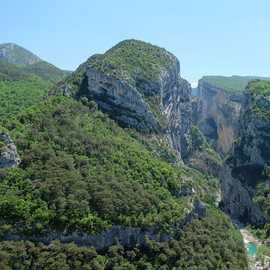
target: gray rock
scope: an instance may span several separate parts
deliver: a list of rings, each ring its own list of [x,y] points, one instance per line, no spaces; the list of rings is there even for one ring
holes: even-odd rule
[[[229,92],[211,85],[202,79],[199,81],[198,88],[198,95],[197,104],[193,104],[193,109],[196,113],[194,117],[198,124],[201,130],[214,147],[217,152],[223,156],[229,152],[238,133],[239,120],[241,108],[244,101],[244,94],[241,92]],[[196,119],[196,114],[200,114],[200,117]]]
[[[76,232],[72,233],[58,232],[53,231],[45,234],[44,235],[34,236],[21,235],[13,233],[9,233],[4,235],[3,240],[10,240],[14,241],[23,240],[27,240],[35,242],[41,242],[46,244],[50,244],[53,240],[58,240],[63,243],[68,243],[73,242],[80,246],[90,246],[94,247],[99,250],[109,247],[115,243],[119,243],[124,246],[134,246],[137,244],[143,244],[147,238],[153,240],[160,242],[164,242],[173,239],[173,235],[162,233],[157,230],[153,228],[134,228],[114,225],[109,229],[102,232],[96,235]],[[176,224],[172,226],[172,229],[176,231],[183,229],[186,225],[190,223],[195,219],[201,218],[205,217],[206,213],[206,209],[205,205],[201,202],[197,200],[193,205],[193,209],[188,213],[184,219],[180,221]]]
[[[233,220],[239,220],[245,223],[250,222],[253,224],[260,225],[265,224],[266,220],[259,206],[255,204],[252,200],[252,196],[250,190],[237,179],[232,177],[232,171],[229,166],[225,165],[220,172],[222,199],[221,205],[223,210],[230,215]]]
[[[253,104],[252,97],[248,91],[245,95],[239,122],[239,138],[234,145],[232,153],[230,157],[226,162],[220,175],[222,196],[222,205],[225,211],[233,217],[233,219],[237,219],[243,222],[249,222],[256,225],[262,225],[267,221],[263,213],[263,209],[252,200],[256,192],[256,184],[262,181],[266,181],[264,174],[265,168],[270,165],[270,141],[269,137],[270,131],[270,118],[261,118],[253,109]],[[264,109],[270,112],[270,103],[264,102],[260,103],[260,99],[257,105],[259,109]]]
[[[164,114],[166,117],[168,122],[167,129],[167,136],[172,146],[179,154],[179,158],[185,158],[188,152],[190,137],[190,131],[192,123],[192,115],[191,92],[191,87],[189,83],[185,80],[179,77],[175,83],[174,87],[168,88],[163,92],[164,94],[163,102],[164,106]]]
[[[10,134],[4,133],[0,133],[0,142],[4,145],[0,146],[0,168],[10,168],[17,167],[20,163],[21,161],[19,155],[18,155],[16,146],[9,135]]]
[[[85,97],[96,102],[101,110],[106,113],[123,127],[134,128],[144,133],[157,133],[165,138],[171,145],[178,155],[179,160],[186,154],[188,147],[190,129],[192,117],[191,92],[191,87],[189,83],[180,77],[180,64],[176,58],[171,67],[161,70],[158,78],[152,81],[144,79],[139,72],[134,76],[135,84],[131,86],[128,81],[114,77],[113,75],[107,75],[99,71],[91,66],[92,57],[86,63],[82,65],[84,71],[79,71],[84,74],[78,82],[78,89],[72,89],[73,86],[68,83],[64,84],[60,87],[64,95],[68,96],[72,95],[78,99]],[[149,99],[154,98],[160,115],[157,114],[150,105]]]
[[[90,67],[88,67],[86,75],[88,79],[88,90],[86,94],[88,98],[93,99],[99,105],[101,109],[107,113],[113,118],[119,122],[122,126],[129,127],[133,127],[139,130],[144,131],[158,130],[158,123],[150,109],[149,105],[145,102],[142,96],[136,88],[128,84],[124,81],[111,77],[105,75],[101,73]]]

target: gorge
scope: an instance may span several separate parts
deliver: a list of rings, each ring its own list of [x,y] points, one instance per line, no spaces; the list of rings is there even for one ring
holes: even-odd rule
[[[180,62],[173,54],[164,49],[145,42],[132,39],[123,41],[102,54],[92,56],[73,73],[57,70],[57,77],[47,79],[49,63],[45,62],[37,69],[32,66],[44,61],[29,52],[18,63],[15,56],[19,46],[0,46],[0,92],[12,102],[14,117],[10,117],[10,106],[2,105],[0,126],[0,250],[6,263],[14,268],[19,260],[31,266],[24,269],[37,269],[46,263],[35,259],[38,253],[42,257],[52,253],[54,264],[61,260],[62,265],[78,269],[248,269],[245,247],[239,231],[233,222],[240,222],[248,226],[264,242],[269,238],[269,212],[270,176],[269,172],[270,130],[269,117],[270,84],[266,78],[233,76],[229,77],[205,76],[199,81],[197,97],[192,97],[190,83],[180,76]],[[24,89],[25,82],[34,95],[17,95],[23,102],[15,102],[11,89]],[[12,249],[23,249],[24,257]]]

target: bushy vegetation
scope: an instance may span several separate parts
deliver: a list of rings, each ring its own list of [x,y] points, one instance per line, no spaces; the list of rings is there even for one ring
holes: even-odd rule
[[[249,82],[256,79],[269,80],[270,80],[270,78],[257,77],[253,76],[233,76],[229,77],[223,76],[203,76],[202,80],[218,88],[231,92],[243,92],[246,88]]]
[[[155,88],[157,89],[161,87],[159,78],[162,74],[162,72],[175,69],[178,64],[178,61],[176,57],[164,49],[142,41],[136,40],[125,40],[113,47],[104,54],[91,59],[89,65],[93,68],[109,76],[111,76],[121,80],[135,87],[142,94],[149,105],[152,111],[158,119],[162,127],[165,120],[160,109],[160,97],[159,93],[155,93]]]
[[[201,220],[197,220],[188,225],[181,233],[177,239],[161,243],[146,239],[145,244],[132,247],[124,247],[117,243],[106,250],[101,251],[97,251],[93,248],[79,247],[73,244],[63,245],[56,241],[48,246],[41,244],[36,244],[29,242],[0,242],[0,265],[2,270],[24,270],[45,269],[49,270],[60,269],[111,270],[109,269],[120,270],[146,270],[158,269],[167,270],[171,269],[180,270],[247,270],[247,264],[241,237],[225,216],[216,210],[209,210],[207,217]]]
[[[14,117],[20,112],[26,108],[41,101],[47,93],[50,85],[47,82],[36,76],[27,76],[20,80],[6,81],[0,81],[0,122],[4,123],[3,122],[11,117]]]
[[[254,203],[255,203],[259,206],[267,220],[267,221],[263,226],[257,227],[253,227],[253,231],[256,236],[261,239],[269,239],[270,237],[270,222],[269,224],[270,216],[270,203],[269,199],[270,195],[270,167],[266,166],[262,173],[261,177],[258,179],[255,178],[254,181],[256,181],[255,192],[253,199]]]
[[[270,121],[270,104],[269,100],[270,96],[270,81],[257,80],[249,83],[247,90],[251,97],[251,109],[257,116],[266,121]]]
[[[8,81],[21,80],[27,78],[29,74],[22,69],[24,68],[21,68],[15,65],[9,63],[5,61],[0,59],[0,80],[3,81]]]
[[[252,190],[252,194],[253,202],[258,205],[266,219],[265,224],[258,227],[254,226],[253,229],[254,234],[259,238],[266,239],[270,237],[270,225],[269,221],[270,217],[270,206],[269,202],[270,190],[270,142],[269,138],[270,126],[270,113],[269,115],[270,104],[269,100],[270,94],[270,82],[261,80],[256,80],[249,83],[246,90],[247,100],[246,106],[242,117],[242,135],[240,139],[236,141],[233,155],[228,160],[232,166],[239,166],[235,170],[237,178]],[[253,147],[259,154],[264,162],[258,161],[260,158],[251,159],[252,152],[246,150]],[[243,165],[241,168],[238,164]]]
[[[77,98],[86,94],[85,91],[87,91],[88,84],[88,80],[86,74],[87,68],[89,64],[94,58],[99,57],[98,55],[93,55],[95,56],[90,57],[87,61],[83,63],[77,68],[75,72],[73,72],[70,74],[63,80],[54,85],[50,91],[51,95],[58,95],[63,93],[63,90],[67,88],[68,91],[72,96]]]
[[[15,117],[20,112],[26,108],[35,104],[42,100],[47,94],[53,83],[63,79],[67,73],[46,62],[41,61],[34,64],[21,67],[13,64],[11,64],[4,60],[0,60],[0,122],[4,121],[11,116]]]
[[[23,70],[28,73],[34,74],[38,76],[48,82],[53,83],[57,82],[65,78],[70,72],[61,70],[53,65],[44,61],[41,61],[34,64],[28,65],[27,65]]]
[[[24,67],[6,65],[0,71],[0,109],[1,123],[10,134],[16,145],[22,161],[18,168],[0,169],[0,240],[8,235],[28,238],[32,236],[48,236],[53,232],[69,234],[73,232],[78,233],[97,234],[115,225],[128,227],[153,228],[157,233],[161,232],[173,236],[173,240],[162,243],[145,239],[145,243],[132,246],[122,246],[118,243],[104,250],[97,250],[87,247],[79,247],[74,244],[65,245],[56,241],[48,245],[26,241],[0,241],[0,269],[6,270],[69,269],[101,270],[140,269],[204,270],[247,269],[245,254],[241,237],[227,217],[214,207],[218,185],[213,179],[183,165],[177,164],[175,154],[158,134],[143,135],[133,130],[123,129],[97,109],[97,105],[85,97],[78,101],[62,96],[54,96],[41,101],[54,80],[59,80],[61,76],[52,66],[40,61]],[[86,67],[89,65],[107,74],[124,80],[141,90],[144,83],[157,80],[161,72],[177,64],[176,58],[165,50],[140,41],[128,40],[119,44],[104,54],[93,57],[83,65],[63,83],[58,84],[64,86],[67,81],[72,89],[83,90]],[[181,230],[179,225],[191,210],[195,200],[201,200],[208,206],[205,218],[195,219]],[[198,130],[194,129],[193,148],[199,151],[208,147],[206,141],[197,134]],[[148,97],[147,101],[152,106],[156,101]]]
[[[121,42],[109,50],[103,55],[95,59],[91,64],[91,66],[104,73],[127,81],[132,85],[136,86],[136,80],[139,79],[142,81],[148,80],[152,81],[157,80],[161,73],[161,71],[166,70],[170,68],[174,65],[176,65],[177,59],[170,53],[164,49],[142,41],[134,40],[126,40]]]
[[[160,77],[164,71],[176,72],[179,64],[177,59],[175,56],[164,49],[142,41],[134,40],[126,40],[121,42],[103,54],[98,54],[91,57],[74,72],[63,81],[58,84],[53,91],[55,93],[67,88],[69,93],[76,97],[86,96],[88,95],[87,91],[88,83],[86,75],[87,68],[92,68],[105,75],[113,77],[120,80],[125,83],[131,85],[143,95],[144,99],[149,105],[151,110],[158,120],[161,127],[165,125],[166,118],[161,112],[161,105],[160,107],[161,98],[160,93],[156,90],[163,88],[160,84]],[[188,83],[184,80],[180,80],[179,83],[184,84],[183,87],[189,87]]]
[[[192,126],[190,134],[189,152],[185,158],[185,160],[189,165],[190,166],[199,170],[205,173],[213,174],[213,175],[217,176],[217,172],[221,166],[222,164],[222,160],[218,153],[210,146],[206,139],[197,126]]]
[[[123,224],[129,226],[158,226],[166,230],[175,222],[184,217],[191,198],[176,196],[183,185],[193,185],[200,197],[209,197],[211,186],[207,179],[187,168],[176,168],[161,159],[156,155],[150,152],[141,144],[95,108],[90,109],[71,99],[62,97],[56,97],[29,109],[5,125],[10,131],[20,153],[22,159],[21,168],[1,171],[0,194],[1,222],[4,227],[11,226],[11,229],[26,232],[30,232],[47,228],[74,230],[83,230],[92,233],[103,229],[111,224]]]

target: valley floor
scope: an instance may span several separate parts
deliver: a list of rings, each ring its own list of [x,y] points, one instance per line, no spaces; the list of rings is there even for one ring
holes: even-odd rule
[[[249,244],[252,243],[256,246],[256,250],[257,248],[257,247],[263,244],[263,242],[254,236],[250,231],[245,228],[240,228],[240,231],[242,235],[243,239],[247,252],[248,259],[250,270],[261,270],[270,269],[270,265],[267,263],[263,267],[263,263],[259,260],[256,257],[256,253],[252,256],[249,254],[248,249]]]
[[[262,241],[258,239],[251,234],[251,232],[244,228],[243,228],[241,229],[240,230],[240,231],[242,235],[245,245],[246,245],[251,242],[257,245],[257,246],[262,244]]]

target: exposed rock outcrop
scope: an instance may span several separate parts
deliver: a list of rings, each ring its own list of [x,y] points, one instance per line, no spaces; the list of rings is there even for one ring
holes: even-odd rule
[[[231,91],[227,91],[221,88],[216,87],[201,79],[198,85],[198,104],[194,105],[194,110],[197,110],[197,114],[201,115],[200,119],[196,119],[201,130],[208,140],[219,154],[224,155],[229,152],[235,139],[237,135],[239,118],[240,116],[241,106],[243,102],[243,92]]]
[[[188,150],[189,136],[192,118],[191,91],[191,87],[189,83],[180,77],[180,66],[179,62],[175,56],[163,49],[144,42],[133,40],[128,40],[120,43],[108,51],[103,55],[94,55],[66,80],[59,87],[65,95],[74,97],[78,99],[87,98],[96,102],[101,110],[107,113],[123,127],[134,128],[143,133],[155,133],[162,134],[170,143],[177,153],[180,159],[186,155]]]
[[[259,206],[253,203],[251,194],[254,194],[254,190],[252,191],[249,187],[244,185],[236,178],[232,177],[232,169],[226,164],[222,169],[220,173],[222,197],[221,207],[226,213],[230,215],[233,220],[237,220],[245,223],[249,222],[253,224],[258,225],[264,224],[266,220]]]
[[[167,87],[163,93],[163,109],[164,107],[163,113],[166,117],[168,123],[167,125],[166,132],[170,142],[174,149],[180,154],[183,159],[187,156],[189,149],[190,138],[190,134],[192,123],[192,115],[191,92],[191,87],[189,83],[185,80],[179,77],[175,82],[175,84],[170,87]]]
[[[134,246],[137,244],[143,244],[147,238],[151,240],[162,242],[168,241],[174,238],[169,234],[159,232],[153,228],[135,228],[119,226],[112,226],[111,228],[98,234],[94,235],[83,233],[79,233],[75,232],[71,234],[60,232],[51,232],[45,235],[41,236],[32,236],[13,234],[5,234],[2,240],[11,240],[15,241],[22,240],[27,240],[35,242],[41,242],[46,244],[50,244],[53,240],[58,240],[63,243],[68,243],[73,242],[80,246],[90,246],[94,247],[98,250],[110,247],[117,242],[124,246]],[[187,216],[172,228],[173,230],[178,232],[195,219],[202,218],[206,216],[206,208],[204,204],[199,201],[195,201],[192,210],[186,215]]]
[[[267,215],[261,204],[257,204],[255,198],[257,191],[257,185],[261,183],[267,186],[269,182],[268,166],[270,165],[270,119],[269,115],[270,107],[270,83],[257,81],[249,83],[240,118],[239,133],[239,139],[235,144],[231,156],[227,160],[224,168],[221,174],[222,200],[222,205],[225,211],[229,213],[233,218],[241,220],[243,222],[249,222],[256,225],[261,225],[267,221]]]
[[[107,113],[124,127],[132,127],[145,132],[157,130],[159,125],[157,120],[151,111],[149,105],[144,101],[143,97],[137,89],[126,82],[110,76],[108,76],[88,66],[86,73],[88,84],[88,91],[84,93],[89,99],[93,99],[103,111]],[[154,88],[159,86],[153,84]],[[154,92],[158,91],[157,89],[153,89]]]
[[[19,155],[18,155],[16,146],[12,140],[8,133],[3,133],[0,133],[0,168],[10,168],[18,166],[21,161]]]

